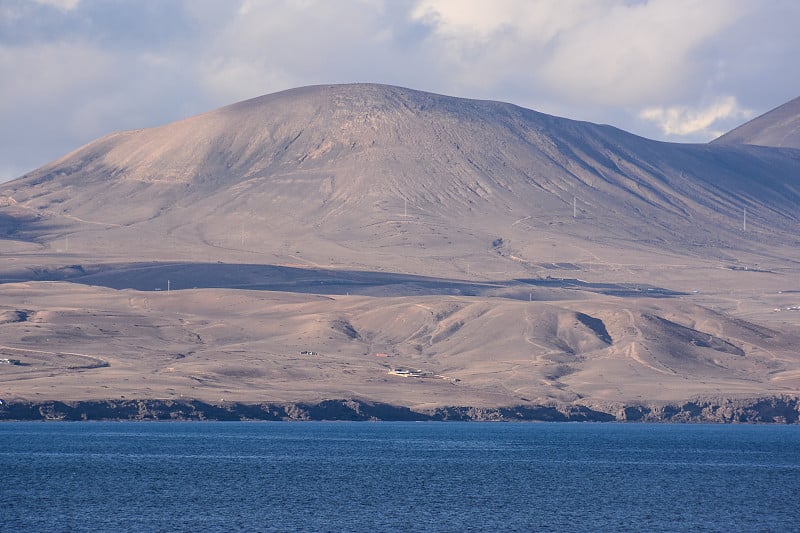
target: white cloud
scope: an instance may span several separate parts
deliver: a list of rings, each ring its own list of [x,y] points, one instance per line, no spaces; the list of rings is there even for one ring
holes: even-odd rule
[[[679,136],[692,135],[700,133],[707,134],[709,139],[721,135],[725,130],[714,129],[715,125],[724,121],[748,119],[753,116],[753,112],[740,107],[735,97],[727,96],[701,108],[692,108],[688,106],[650,107],[643,110],[639,113],[639,118],[656,123],[664,134],[670,136]]]
[[[71,11],[77,8],[81,0],[34,0],[35,3],[42,5],[51,6],[63,11]]]
[[[696,75],[707,67],[706,57],[696,51],[753,7],[740,1],[720,0],[651,0],[647,2],[627,2],[615,0],[576,0],[569,2],[514,0],[497,0],[490,3],[455,0],[421,0],[411,14],[415,19],[431,25],[438,39],[442,42],[450,64],[467,84],[473,79],[514,80],[542,93],[556,94],[562,99],[606,105],[641,105],[696,88],[703,81]]]
[[[156,125],[213,107],[197,93],[186,80],[190,70],[179,50],[161,54],[144,47],[142,52],[122,50],[93,41],[90,37],[69,34],[37,39],[21,44],[0,41],[0,125],[0,167],[7,177],[16,177],[96,138],[114,131]]]
[[[373,79],[355,79],[371,71],[379,77],[382,70],[380,63],[376,63],[377,52],[383,52],[388,59],[399,52],[391,49],[391,28],[385,17],[384,2],[372,0],[362,0],[347,2],[332,2],[324,0],[307,0],[301,1],[279,0],[270,3],[249,1],[242,3],[236,13],[220,31],[212,35],[200,68],[203,83],[216,97],[234,101],[300,85],[341,81],[377,81]]]
[[[114,57],[98,48],[85,43],[49,43],[45,42],[23,47],[0,45],[0,72],[7,73],[0,87],[0,113],[17,108],[26,102],[46,108],[51,104],[60,101],[66,94],[82,90],[88,85],[97,85],[114,63]]]
[[[273,67],[254,61],[243,60],[235,57],[217,57],[206,61],[202,69],[203,82],[206,88],[220,100],[231,103],[291,87],[294,82],[294,77],[289,73],[284,71],[279,67]]]
[[[491,3],[473,0],[419,0],[411,12],[411,17],[418,20],[424,20],[435,26],[437,33],[457,39],[470,38],[480,40],[487,40],[498,34],[511,32],[517,37],[521,37],[525,42],[543,44],[551,41],[562,32],[590,20],[609,6],[620,2],[604,0],[593,1],[585,0],[574,0],[570,2],[562,2],[535,0],[496,0]]]
[[[98,130],[87,127],[86,117],[76,115],[76,103],[93,100],[91,96],[108,88],[106,71],[114,65],[114,57],[88,45],[73,43],[37,43],[27,47],[0,46],[0,76],[4,80],[0,85],[0,123],[5,124],[0,130],[0,166],[7,175],[15,177],[62,154],[99,135]],[[102,132],[109,126],[105,123]]]
[[[634,105],[671,98],[697,89],[708,66],[697,49],[744,13],[737,3],[728,1],[657,0],[641,4],[626,5],[618,3],[603,10],[595,10],[595,17],[572,27],[559,38],[552,53],[543,66],[543,79],[555,90],[562,91],[576,99],[586,99],[605,105]]]

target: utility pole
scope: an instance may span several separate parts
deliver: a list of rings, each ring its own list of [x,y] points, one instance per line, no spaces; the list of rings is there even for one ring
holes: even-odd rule
[[[747,214],[746,207],[744,207],[743,210],[743,231],[747,232],[746,222],[747,224]]]
[[[577,199],[575,195],[573,198],[573,217],[574,219],[577,218]]]

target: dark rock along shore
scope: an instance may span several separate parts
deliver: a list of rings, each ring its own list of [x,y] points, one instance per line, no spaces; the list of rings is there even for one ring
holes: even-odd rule
[[[791,396],[737,400],[732,399],[691,401],[681,404],[651,405],[612,405],[596,408],[573,404],[482,408],[453,406],[418,412],[407,407],[355,400],[326,400],[316,403],[240,403],[228,402],[213,404],[195,400],[115,400],[64,402],[57,401],[35,402],[3,402],[0,406],[0,420],[13,421],[165,420],[232,421],[462,421],[637,422],[711,423],[766,423],[795,424],[800,422],[800,398]]]

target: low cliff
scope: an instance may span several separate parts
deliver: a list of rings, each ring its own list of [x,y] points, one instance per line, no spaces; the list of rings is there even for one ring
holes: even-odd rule
[[[795,424],[800,422],[800,398],[792,396],[746,399],[697,400],[678,404],[607,405],[590,407],[575,404],[503,407],[445,407],[422,411],[416,411],[406,407],[359,400],[325,400],[314,403],[241,403],[228,402],[213,404],[195,400],[161,400],[157,399],[84,401],[72,402],[49,401],[41,402],[13,401],[0,403],[0,420],[221,420],[261,420],[284,421],[290,420],[409,421],[579,421],[605,422],[614,421],[639,422],[728,423],[768,423]]]

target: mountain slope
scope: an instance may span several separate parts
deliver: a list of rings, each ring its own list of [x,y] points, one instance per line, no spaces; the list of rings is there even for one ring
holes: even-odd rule
[[[714,140],[714,144],[744,144],[784,148],[800,149],[800,96],[742,125]]]
[[[613,240],[615,247],[695,253],[697,247],[757,247],[763,242],[793,241],[797,219],[794,208],[800,199],[794,183],[800,155],[753,147],[667,144],[646,140],[613,128],[554,117],[502,103],[466,100],[381,85],[312,86],[269,95],[156,128],[109,135],[1,188],[0,195],[45,219],[28,236],[40,242],[60,243],[70,233],[72,249],[119,256],[134,246],[145,258],[160,258],[163,250],[147,255],[156,242],[173,252],[207,248],[202,254],[223,260],[234,253],[266,255],[279,262],[298,255],[311,263],[390,268],[398,254],[427,261],[444,258],[438,268],[447,269],[453,257],[492,254],[532,261],[541,258],[546,242],[558,241],[568,260],[579,260],[586,241]],[[743,209],[749,209],[750,236],[740,232]],[[103,239],[85,236],[90,228],[103,229]],[[491,245],[499,239],[505,244],[501,251]]]

